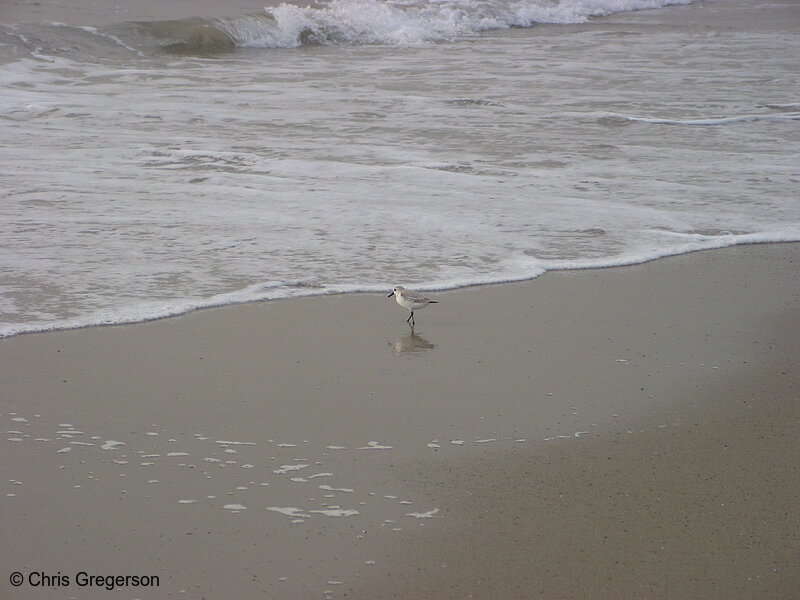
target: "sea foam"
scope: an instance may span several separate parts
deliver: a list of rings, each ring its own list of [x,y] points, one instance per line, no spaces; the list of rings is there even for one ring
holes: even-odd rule
[[[798,50],[796,37],[744,35],[713,31],[698,42],[696,30],[598,22],[579,28],[502,29],[544,22],[574,23],[616,11],[661,7],[668,2],[630,0],[377,2],[370,0],[339,0],[309,8],[283,4],[259,15],[99,27],[20,24],[0,27],[0,142],[15,151],[5,155],[0,224],[0,335],[162,319],[206,307],[316,295],[385,291],[395,283],[431,290],[532,279],[550,270],[620,266],[698,250],[741,244],[800,240],[796,201],[798,108],[792,73],[782,57]],[[204,52],[204,30],[224,50]]]

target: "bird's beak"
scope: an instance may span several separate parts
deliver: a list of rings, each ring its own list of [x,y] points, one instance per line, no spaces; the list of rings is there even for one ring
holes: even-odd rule
[[[394,296],[394,291],[387,296],[387,297],[391,297]]]

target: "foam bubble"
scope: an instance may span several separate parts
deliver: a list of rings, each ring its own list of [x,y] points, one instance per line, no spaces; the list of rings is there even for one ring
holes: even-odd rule
[[[327,509],[322,509],[308,511],[311,513],[318,514],[329,517],[347,517],[357,515],[359,514],[359,511],[351,509],[331,508]]]
[[[392,446],[385,445],[377,441],[369,441],[366,446],[360,447],[357,449],[362,450],[383,450],[392,449]]]
[[[274,473],[279,474],[284,474],[289,472],[298,471],[309,467],[309,464],[286,464],[288,465],[283,465],[278,469],[273,471]]]
[[[404,516],[421,519],[434,518],[437,513],[438,515],[439,509],[435,508],[431,510],[423,513],[416,512],[408,513]]]
[[[343,492],[350,493],[354,492],[354,490],[349,488],[335,488],[331,486],[327,485],[320,485],[319,488],[323,490],[330,491]]]
[[[215,443],[225,446],[238,445],[243,445],[254,446],[257,444],[254,442],[230,441],[228,440],[217,440]]]
[[[311,516],[301,509],[296,507],[280,507],[272,506],[267,508],[267,510],[280,513],[293,518],[301,517],[306,518]]]

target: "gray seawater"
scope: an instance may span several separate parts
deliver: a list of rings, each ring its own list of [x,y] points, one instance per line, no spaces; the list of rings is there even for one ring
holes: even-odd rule
[[[780,7],[787,19],[747,19],[757,13],[736,0],[601,16],[616,11],[667,4],[656,0],[606,0],[424,3],[342,0],[307,8],[281,4],[259,14],[232,14],[225,18],[91,22],[66,25],[45,18],[0,25],[0,143],[3,149],[0,197],[0,334],[152,319],[211,305],[326,293],[385,290],[396,284],[432,289],[532,278],[547,270],[618,265],[730,244],[800,240],[799,200],[800,94],[796,72],[798,11],[777,2],[765,7]],[[732,2],[747,18],[731,20],[727,9]]]

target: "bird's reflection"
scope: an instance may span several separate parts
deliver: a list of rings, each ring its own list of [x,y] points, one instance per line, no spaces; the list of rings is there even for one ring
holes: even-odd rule
[[[426,339],[416,333],[412,332],[399,338],[394,342],[393,347],[394,351],[399,354],[406,354],[417,353],[431,350],[435,345],[431,343]]]

